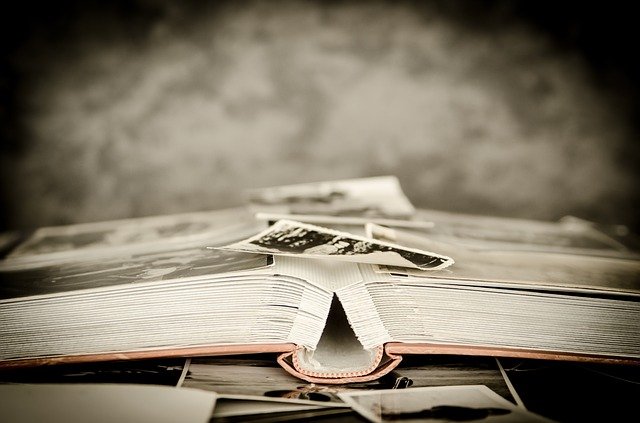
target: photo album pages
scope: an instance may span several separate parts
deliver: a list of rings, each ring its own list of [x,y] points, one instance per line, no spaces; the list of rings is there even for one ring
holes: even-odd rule
[[[232,209],[43,228],[37,230],[0,262],[0,368],[74,362],[178,356],[203,356],[248,353],[278,353],[278,363],[293,375],[310,382],[333,383],[374,380],[391,371],[406,354],[455,354],[640,364],[640,263],[630,235],[574,218],[551,222],[464,215],[413,208],[394,176],[377,177],[266,188],[247,192],[248,207]]]

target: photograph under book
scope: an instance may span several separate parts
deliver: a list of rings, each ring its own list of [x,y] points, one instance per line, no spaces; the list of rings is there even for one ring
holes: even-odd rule
[[[301,248],[293,255],[279,247],[231,252],[217,247],[245,245],[271,229],[259,226],[245,208],[211,212],[48,228],[48,232],[37,234],[0,263],[0,368],[105,360],[249,353],[278,353],[277,362],[294,376],[316,384],[373,381],[392,371],[408,354],[450,354],[624,363],[640,363],[640,262],[631,251],[620,251],[616,242],[608,243],[590,227],[572,226],[569,232],[565,224],[502,219],[481,219],[451,214],[420,212],[414,218],[432,222],[432,228],[398,229],[369,224],[367,237],[326,229],[335,245],[350,245],[345,239],[354,239],[370,246],[393,245],[387,251],[429,252],[449,265],[423,270],[366,260],[370,247],[346,258],[335,249],[323,256],[317,248]],[[323,232],[323,227],[301,225],[313,231],[295,231],[303,243],[305,234]],[[355,234],[365,233],[364,227],[353,228]],[[151,250],[146,239],[154,239]]]

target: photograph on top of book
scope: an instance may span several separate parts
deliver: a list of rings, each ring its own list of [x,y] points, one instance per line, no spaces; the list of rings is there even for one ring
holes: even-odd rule
[[[39,228],[27,239],[13,250],[4,260],[0,261],[0,269],[39,267],[77,261],[116,256],[128,256],[135,253],[146,254],[209,245],[214,239],[216,243],[222,244],[245,238],[262,227],[252,218],[250,213],[243,209],[227,209],[223,210],[153,216],[110,221],[85,223]]]
[[[603,225],[570,216],[566,216],[555,221],[464,214],[422,209],[416,211],[415,220],[421,222],[431,222],[430,226],[416,232],[431,239],[463,246],[473,250],[497,250],[541,252],[552,252],[602,256],[640,258],[640,243],[638,235],[633,233],[624,225]],[[391,226],[384,223],[371,221],[386,226]]]
[[[366,228],[367,236],[381,241],[397,243],[412,248],[433,250],[456,257],[457,265],[437,274],[440,282],[489,286],[515,287],[542,290],[554,290],[611,293],[623,293],[640,295],[640,260],[625,257],[603,257],[565,252],[561,253],[544,251],[500,250],[475,250],[454,243],[433,240],[428,235],[385,227],[369,223]],[[402,277],[432,277],[431,273],[418,270],[389,266],[376,266],[376,271]]]
[[[347,217],[352,216],[402,219],[411,217],[415,213],[415,208],[403,192],[398,179],[394,176],[381,176],[375,177],[280,186],[248,190],[245,194],[250,207],[254,212],[277,213],[296,215],[318,215]]]
[[[61,293],[70,293],[88,289],[112,287],[131,287],[135,285],[165,281],[173,281],[177,284],[182,282],[199,278],[212,278],[216,275],[221,276],[264,270],[273,264],[273,258],[268,256],[226,251],[214,251],[203,248],[188,248],[173,251],[144,253],[121,257],[112,257],[28,268],[12,268],[0,265],[0,300]]]
[[[427,251],[403,247],[403,246],[304,223],[286,220],[280,220],[262,232],[246,240],[220,247],[211,247],[220,249],[244,252],[292,256],[303,256],[309,258],[328,258],[336,260],[353,262],[414,268],[425,270],[436,270],[443,269],[453,264],[454,260],[450,257]]]

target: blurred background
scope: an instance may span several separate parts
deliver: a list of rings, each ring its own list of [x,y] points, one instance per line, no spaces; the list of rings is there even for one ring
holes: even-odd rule
[[[0,78],[0,226],[1,230],[221,208],[241,204],[244,188],[390,174],[398,175],[405,192],[416,206],[450,211],[555,220],[567,214],[603,223],[623,223],[637,232],[640,227],[639,165],[637,27],[634,13],[611,2],[441,1],[407,2],[305,1],[251,1],[209,2],[150,0],[125,2],[73,1],[39,2],[29,0],[3,6]]]

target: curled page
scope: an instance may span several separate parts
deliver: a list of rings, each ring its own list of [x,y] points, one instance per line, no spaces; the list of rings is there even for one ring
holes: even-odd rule
[[[454,263],[452,258],[434,253],[402,246],[386,242],[290,220],[280,220],[259,234],[239,242],[221,247],[211,247],[221,249],[245,252],[313,258],[326,258],[344,261],[414,268],[424,270],[437,270],[445,268]]]

